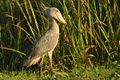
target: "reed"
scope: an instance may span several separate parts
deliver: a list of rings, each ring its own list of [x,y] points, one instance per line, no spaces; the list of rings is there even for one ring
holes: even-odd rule
[[[120,35],[119,37],[120,31],[120,19],[119,8],[120,2],[117,0],[113,0],[111,1],[107,0],[103,0],[103,2],[94,0],[90,1],[90,0],[50,0],[18,0],[11,1],[13,0],[7,0],[5,1],[1,0],[0,3],[0,69],[11,69],[9,70],[17,69],[16,66],[17,64],[20,60],[30,49],[32,45],[37,39],[40,36],[49,28],[48,24],[48,20],[44,14],[44,7],[47,6],[54,6],[59,8],[67,22],[67,26],[60,25],[60,36],[59,43],[57,47],[54,52],[53,59],[54,66],[58,67],[60,69],[64,70],[68,70],[74,67],[78,67],[79,63],[83,63],[93,65],[104,64],[109,63],[114,61],[118,61],[119,63],[120,47]]]

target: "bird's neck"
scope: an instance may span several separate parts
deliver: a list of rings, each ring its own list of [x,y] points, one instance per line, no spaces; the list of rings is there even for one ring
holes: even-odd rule
[[[58,33],[59,35],[59,27],[57,23],[54,19],[51,19],[51,30],[55,30],[53,31],[57,34]]]

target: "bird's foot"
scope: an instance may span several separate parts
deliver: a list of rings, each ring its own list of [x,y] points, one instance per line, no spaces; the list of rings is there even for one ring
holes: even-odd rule
[[[50,73],[52,76],[55,72],[51,67],[50,72]]]
[[[51,76],[50,80],[54,80],[55,78],[55,70],[54,69],[50,69],[49,72]]]

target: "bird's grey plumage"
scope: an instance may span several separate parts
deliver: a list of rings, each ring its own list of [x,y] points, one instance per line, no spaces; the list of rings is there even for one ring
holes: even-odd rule
[[[45,11],[46,15],[50,18],[50,27],[51,27],[43,36],[39,38],[35,45],[32,49],[30,53],[28,54],[27,55],[24,59],[23,62],[23,66],[27,66],[28,67],[35,64],[39,62],[40,58],[41,58],[46,55],[48,54],[50,59],[50,61],[52,66],[52,59],[51,61],[52,57],[52,52],[56,46],[58,42],[59,36],[59,27],[56,21],[57,20],[59,22],[66,24],[66,23],[62,16],[60,12],[57,8],[51,7],[53,8],[46,8]]]

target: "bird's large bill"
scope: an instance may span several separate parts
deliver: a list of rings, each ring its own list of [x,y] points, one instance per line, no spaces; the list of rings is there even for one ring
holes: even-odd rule
[[[62,13],[56,12],[56,19],[60,22],[64,24],[66,24],[66,22],[62,16],[61,14]]]

